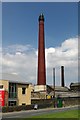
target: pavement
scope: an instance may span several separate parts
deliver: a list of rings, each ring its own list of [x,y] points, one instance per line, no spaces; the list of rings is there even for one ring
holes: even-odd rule
[[[32,110],[28,110],[24,111],[14,112],[2,113],[2,117],[3,119],[1,120],[7,120],[5,118],[9,119],[10,118],[15,118],[13,119],[18,118],[30,118],[30,117],[42,114],[46,114],[58,112],[70,110],[79,109],[80,107],[80,106],[74,105],[76,106],[71,106],[59,108],[50,108],[42,109]]]

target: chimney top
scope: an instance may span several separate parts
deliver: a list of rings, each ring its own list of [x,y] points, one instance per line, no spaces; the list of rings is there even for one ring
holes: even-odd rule
[[[42,12],[39,17],[39,21],[44,21],[44,16]]]

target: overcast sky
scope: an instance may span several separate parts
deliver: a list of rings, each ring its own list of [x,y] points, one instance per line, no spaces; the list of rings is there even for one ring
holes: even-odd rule
[[[55,67],[56,69],[56,86],[61,85],[60,71],[60,67],[64,64],[65,72],[65,86],[69,86],[71,82],[77,82],[78,80],[77,60],[78,50],[78,3],[29,3],[25,2],[27,3],[3,3],[2,8],[2,19],[3,21],[2,26],[3,54],[3,72],[8,73],[14,73],[25,77],[26,80],[35,84],[37,83],[37,66],[38,36],[38,16],[42,13],[44,14],[45,20],[45,42],[46,62],[46,74],[47,84],[52,84],[52,68]]]

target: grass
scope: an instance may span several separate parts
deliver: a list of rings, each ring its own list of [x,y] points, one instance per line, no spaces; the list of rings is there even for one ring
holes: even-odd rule
[[[80,110],[70,110],[68,111],[60,112],[48,114],[44,114],[36,116],[30,117],[33,118],[79,118]]]
[[[45,117],[47,119],[47,118],[54,118],[55,120],[58,120],[59,119],[59,120],[62,120],[62,119],[67,120],[68,118],[69,120],[79,120],[80,117],[79,114],[80,115],[80,110],[68,110],[68,111],[56,112],[56,113],[50,113],[50,114],[41,114],[41,115],[34,116],[29,118],[15,118],[15,120],[29,120],[29,119],[32,120],[33,119],[33,120],[37,120],[38,119],[38,120],[41,120],[43,118],[43,120],[45,120]],[[70,119],[69,118],[70,118]]]

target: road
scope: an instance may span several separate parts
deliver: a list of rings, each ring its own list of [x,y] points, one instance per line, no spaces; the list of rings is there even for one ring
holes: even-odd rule
[[[18,112],[4,113],[3,112],[2,117],[3,119],[1,120],[6,120],[7,117],[7,119],[11,118],[15,118],[13,119],[18,118],[29,118],[36,115],[45,114],[53,113],[61,111],[64,111],[77,109],[80,107],[77,106],[72,106],[72,107],[58,108],[48,108],[44,109],[32,110],[22,111]]]

